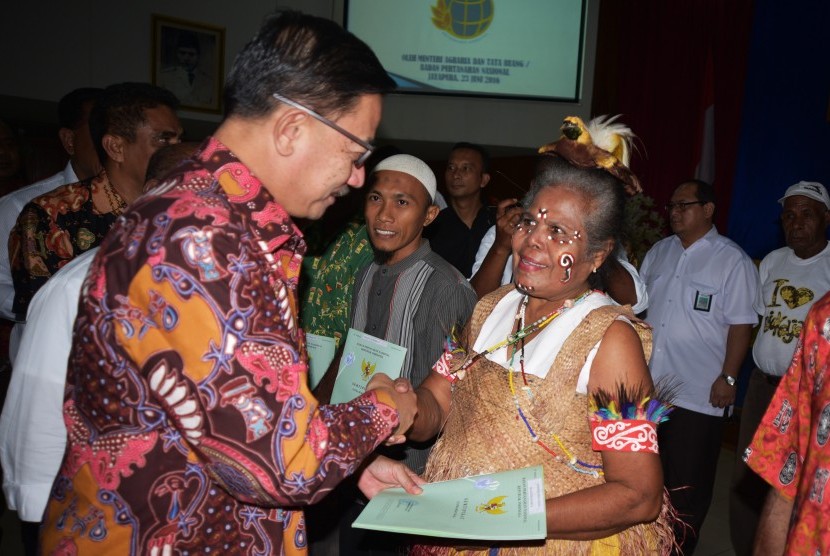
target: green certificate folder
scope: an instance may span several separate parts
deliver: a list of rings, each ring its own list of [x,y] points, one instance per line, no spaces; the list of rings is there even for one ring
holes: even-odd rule
[[[407,349],[354,329],[349,329],[344,346],[337,377],[332,392],[331,403],[335,404],[350,401],[364,392],[369,381],[376,372],[381,372],[394,379],[400,376]]]
[[[519,540],[544,539],[547,533],[545,499],[542,466],[521,469],[427,484],[420,495],[410,495],[400,488],[387,489],[376,495],[353,523],[353,527],[383,531],[463,539],[500,540]]]
[[[336,353],[336,342],[334,338],[308,333],[306,336],[306,348],[309,359],[309,388],[314,389],[324,376]]]

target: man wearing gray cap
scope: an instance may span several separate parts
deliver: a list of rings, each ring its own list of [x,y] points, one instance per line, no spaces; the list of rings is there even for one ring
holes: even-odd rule
[[[805,318],[810,307],[830,289],[830,247],[826,238],[826,230],[830,220],[830,197],[822,183],[801,181],[789,187],[779,202],[782,206],[781,222],[787,246],[770,252],[760,264],[760,277],[763,284],[753,308],[763,317],[752,351],[756,367],[752,373],[741,414],[737,452],[742,457],[771,400],[782,377],[789,367]],[[736,554],[749,554],[768,487],[766,483],[749,469],[741,457],[735,464],[730,504],[730,522],[732,543]]]

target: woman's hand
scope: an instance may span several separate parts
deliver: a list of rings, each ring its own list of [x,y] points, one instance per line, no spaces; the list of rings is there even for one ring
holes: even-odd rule
[[[511,241],[513,233],[523,211],[523,208],[516,198],[501,200],[497,205],[496,238],[495,236],[494,246],[505,250],[511,253],[512,249]]]

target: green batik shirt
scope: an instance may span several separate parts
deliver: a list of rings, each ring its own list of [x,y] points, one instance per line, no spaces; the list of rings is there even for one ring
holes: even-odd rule
[[[301,309],[302,324],[305,332],[335,338],[338,347],[348,328],[354,285],[358,271],[368,265],[373,259],[373,252],[362,216],[353,219],[320,257],[306,257],[303,262],[303,277],[306,281],[305,293]]]

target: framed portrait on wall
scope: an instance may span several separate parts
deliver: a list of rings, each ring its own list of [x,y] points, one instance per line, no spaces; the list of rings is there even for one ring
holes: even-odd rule
[[[153,14],[152,19],[153,38],[152,45],[152,83],[172,91],[180,101],[182,109],[216,113],[221,112],[221,97],[224,74],[224,48],[225,28]]]

